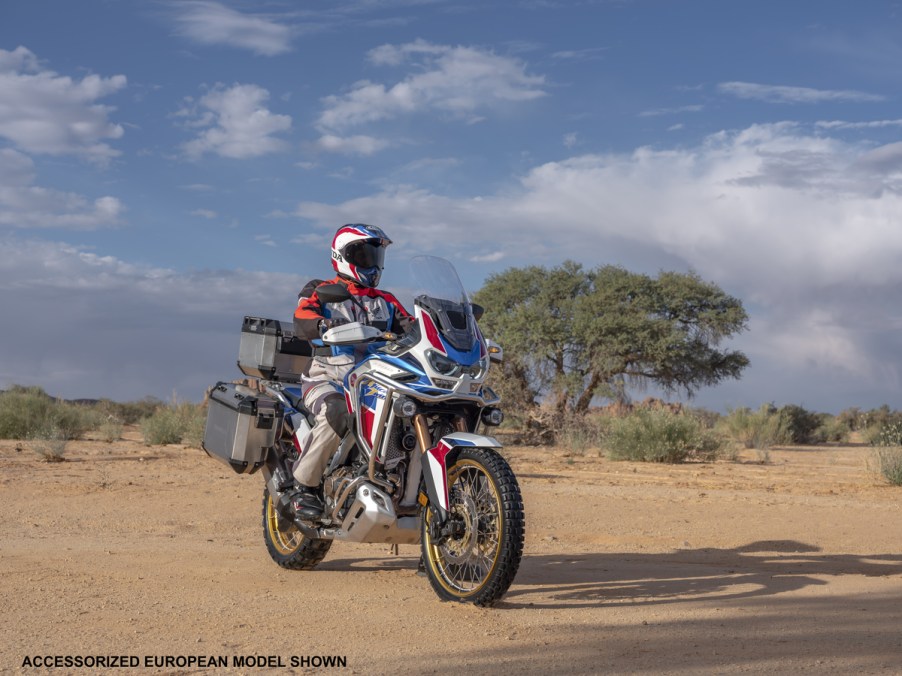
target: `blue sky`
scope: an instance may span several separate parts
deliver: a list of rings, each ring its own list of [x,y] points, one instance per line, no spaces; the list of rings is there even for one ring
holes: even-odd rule
[[[472,291],[491,273],[526,264],[555,265],[570,257],[588,266],[611,263],[637,271],[692,270],[742,299],[751,315],[750,330],[731,342],[753,361],[742,380],[699,392],[695,403],[719,410],[771,401],[836,412],[850,406],[899,406],[902,267],[902,111],[899,107],[902,12],[898,2],[563,0],[458,1],[442,0],[83,2],[6,0],[0,6],[0,312],[0,385],[36,384],[59,396],[134,399],[149,395],[198,399],[210,383],[234,377],[240,317],[249,313],[288,319],[303,282],[329,274],[328,242],[343,222],[378,223],[394,240],[386,278],[412,252],[451,258]]]

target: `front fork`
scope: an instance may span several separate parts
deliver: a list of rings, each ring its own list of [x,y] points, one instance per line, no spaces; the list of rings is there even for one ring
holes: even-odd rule
[[[428,502],[433,508],[433,518],[430,524],[430,534],[437,540],[442,534],[448,521],[450,501],[447,470],[454,457],[449,459],[456,447],[442,438],[434,446],[425,414],[416,414],[412,420],[421,452],[424,457],[422,468]],[[454,422],[458,432],[467,432],[467,425],[464,417],[457,417]]]

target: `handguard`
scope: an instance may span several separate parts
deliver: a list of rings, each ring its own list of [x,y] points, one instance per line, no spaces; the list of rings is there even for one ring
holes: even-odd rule
[[[365,343],[383,339],[384,332],[380,329],[357,322],[352,322],[330,328],[323,334],[322,339],[325,344],[332,345],[345,345]]]

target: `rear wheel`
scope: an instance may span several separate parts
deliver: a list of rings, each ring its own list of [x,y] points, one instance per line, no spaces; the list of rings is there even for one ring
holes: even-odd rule
[[[265,543],[271,558],[281,567],[294,570],[311,569],[321,562],[332,544],[332,540],[306,537],[295,525],[280,515],[276,509],[267,487],[264,492],[263,501],[263,526]]]
[[[492,449],[475,448],[462,450],[453,465],[448,468],[449,494],[449,520],[444,537],[434,540],[430,535],[430,526],[435,512],[427,506],[422,525],[422,550],[426,573],[434,590],[442,599],[491,606],[505,594],[514,579],[521,560],[524,536],[524,519],[522,499],[516,478],[505,460]]]

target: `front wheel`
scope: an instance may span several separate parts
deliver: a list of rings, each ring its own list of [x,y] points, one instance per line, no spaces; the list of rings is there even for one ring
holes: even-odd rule
[[[306,537],[294,524],[285,519],[278,513],[267,487],[263,497],[263,526],[265,543],[271,558],[281,567],[294,570],[311,569],[321,562],[332,544],[332,540]]]
[[[434,591],[444,600],[467,602],[480,606],[491,606],[505,594],[514,579],[521,560],[524,537],[524,519],[522,499],[515,476],[506,461],[493,450],[485,448],[468,448],[461,451],[454,463],[448,469],[449,495],[449,520],[442,538],[435,540],[430,536],[430,525],[435,513],[427,505],[422,523],[421,543],[426,572]]]

